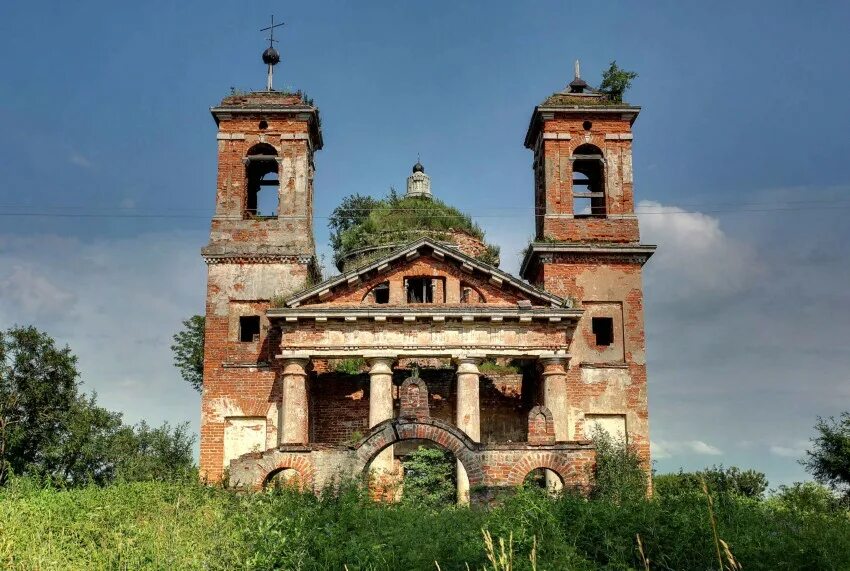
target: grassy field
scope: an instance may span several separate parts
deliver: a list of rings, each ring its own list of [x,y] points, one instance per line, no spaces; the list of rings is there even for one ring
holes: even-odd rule
[[[317,498],[287,491],[240,495],[192,483],[137,483],[64,490],[39,487],[23,479],[0,491],[0,567],[12,569],[288,569],[408,570],[439,569],[508,569],[499,562],[499,539],[504,540],[505,560],[512,559],[512,569],[654,569],[719,569],[717,550],[705,496],[696,492],[618,504],[566,496],[554,500],[537,490],[524,490],[490,510],[447,508],[436,510],[406,505],[376,505],[355,488]],[[778,501],[715,496],[716,531],[745,570],[850,569],[850,523],[846,511],[804,509]],[[493,536],[496,565],[488,559],[484,530]],[[638,551],[637,534],[648,564]],[[723,566],[729,565],[724,551]]]

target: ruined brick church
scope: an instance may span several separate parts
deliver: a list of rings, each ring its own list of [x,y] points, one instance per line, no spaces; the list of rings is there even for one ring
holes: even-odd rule
[[[534,181],[526,196],[534,205],[536,238],[526,250],[518,277],[498,269],[498,261],[482,257],[483,241],[466,231],[421,232],[339,259],[340,275],[323,280],[319,277],[313,230],[314,171],[324,142],[318,108],[300,94],[268,90],[230,95],[210,110],[217,126],[218,168],[215,207],[209,242],[201,251],[208,268],[200,465],[202,477],[213,482],[227,476],[231,485],[258,488],[285,474],[307,489],[319,489],[340,477],[398,478],[403,457],[419,444],[429,443],[450,451],[456,459],[458,502],[498,488],[520,485],[531,472],[542,471],[549,486],[585,486],[594,460],[593,430],[602,430],[626,440],[650,466],[641,272],[655,247],[641,244],[634,208],[632,165],[632,126],[641,108],[612,100],[588,87],[577,71],[574,81],[533,108],[523,145],[529,150]],[[418,162],[408,180],[407,196],[431,200],[431,180]],[[271,206],[264,212],[258,204],[272,196]],[[267,58],[270,79],[275,54]]]

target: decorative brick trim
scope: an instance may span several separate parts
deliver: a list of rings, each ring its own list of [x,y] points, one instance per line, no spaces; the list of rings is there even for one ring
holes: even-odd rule
[[[417,376],[411,376],[404,381],[399,389],[400,401],[400,418],[412,418],[418,420],[426,420],[430,418],[429,403],[429,392],[426,384],[422,379]]]
[[[233,254],[235,255],[203,256],[206,265],[227,264],[259,263],[278,264],[309,264],[314,260],[313,256],[307,255],[281,255],[269,254],[243,255]]]
[[[528,442],[531,444],[553,444],[555,441],[555,433],[553,415],[547,406],[539,405],[531,409],[528,416]]]

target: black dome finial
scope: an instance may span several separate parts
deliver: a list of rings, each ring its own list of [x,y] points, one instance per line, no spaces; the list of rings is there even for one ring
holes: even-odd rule
[[[276,49],[269,47],[263,52],[262,57],[263,62],[268,65],[275,65],[280,62],[280,56]]]

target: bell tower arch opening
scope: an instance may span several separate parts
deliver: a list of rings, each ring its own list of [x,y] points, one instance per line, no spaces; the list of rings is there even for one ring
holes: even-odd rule
[[[604,166],[604,159],[602,151],[596,146],[591,144],[583,144],[576,148],[571,157],[573,174],[572,183],[573,211],[574,217],[605,217],[607,211],[606,202]]]
[[[245,159],[246,194],[245,199],[245,218],[268,217],[274,218],[278,215],[280,203],[280,179],[278,153],[274,147],[267,143],[259,143],[248,149]]]

